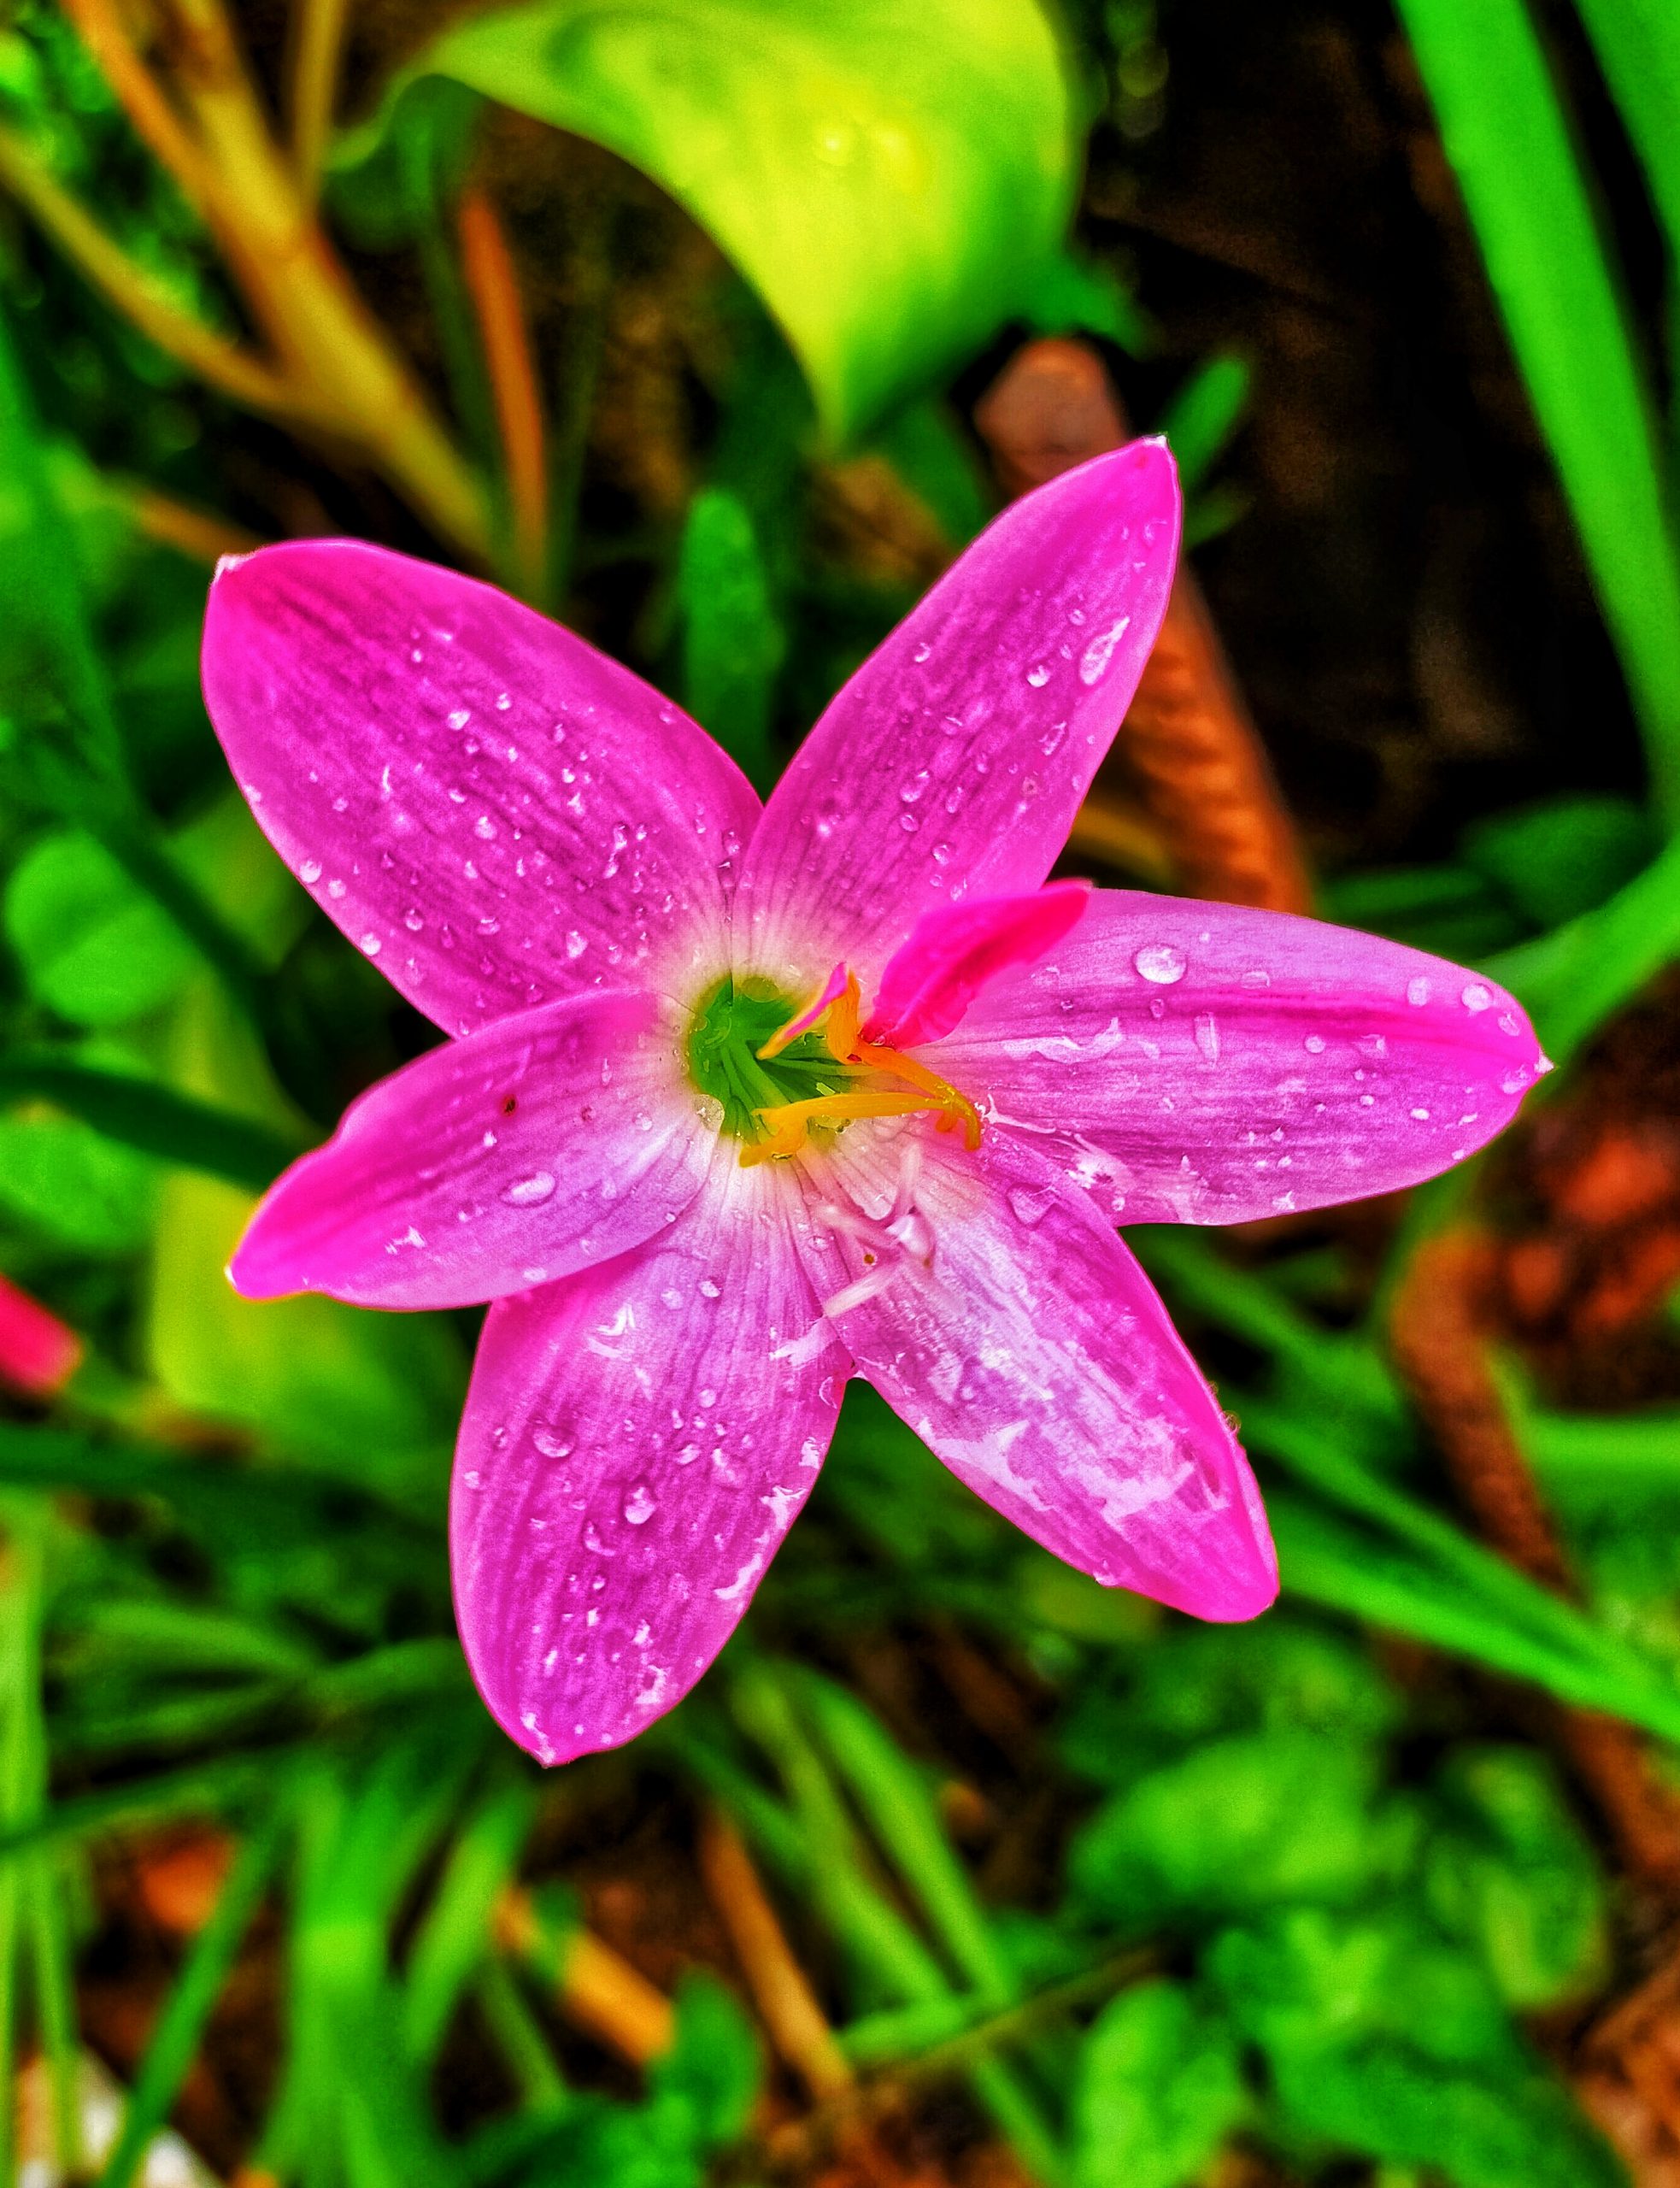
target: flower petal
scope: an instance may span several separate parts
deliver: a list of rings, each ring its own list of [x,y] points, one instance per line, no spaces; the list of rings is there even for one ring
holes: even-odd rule
[[[837,959],[847,959],[872,994],[885,963],[929,908],[964,897],[1013,895],[1038,887],[1061,850],[1078,806],[1125,711],[1164,613],[1177,555],[1180,505],[1173,462],[1163,443],[1143,441],[1095,459],[1014,503],[982,535],[841,691],[805,741],[771,798],[745,858],[736,916],[737,962],[805,991]]]
[[[1260,1497],[1244,1457],[1212,1393],[1137,1264],[1090,1201],[1029,1146],[996,1134],[971,1155],[920,1121],[895,1135],[869,1125],[849,1126],[826,1162],[809,1163],[804,1250],[813,1280],[859,1370],[954,1473],[1030,1536],[1105,1585],[1124,1585],[1206,1619],[1247,1619],[1267,1607],[1277,1592],[1276,1565]]]
[[[746,779],[701,728],[630,673],[568,632],[490,587],[443,569],[355,541],[306,541],[275,546],[221,566],[207,609],[203,662],[206,703],[234,773],[267,838],[334,920],[408,998],[450,1033],[593,985],[689,986],[697,955],[708,971],[724,963],[725,879],[760,809]]]
[[[674,1219],[699,1191],[717,1140],[714,1108],[682,1081],[668,1007],[649,994],[593,992],[511,1016],[431,1051],[374,1086],[350,1106],[332,1139],[290,1168],[264,1198],[233,1257],[229,1274],[248,1298],[313,1291],[363,1305],[418,1309],[481,1303],[561,1277],[642,1244]]]
[[[828,1445],[849,1363],[838,1342],[808,1341],[817,1314],[790,1236],[790,1179],[779,1168],[740,1168],[735,1147],[724,1143],[702,1194],[655,1244],[560,1284],[493,1306],[487,1319],[458,1446],[451,1496],[451,1551],[459,1626],[473,1674],[490,1711],[515,1740],[549,1763],[624,1742],[676,1703],[706,1669],[741,1617],[768,1562],[812,1487]]]
[[[1090,883],[1072,879],[1019,897],[966,900],[924,913],[908,942],[890,958],[884,970],[866,1038],[906,1050],[940,1038],[956,1027],[979,992],[1008,969],[1034,964],[1077,926],[1090,894]]]
[[[1502,1130],[1546,1064],[1524,1013],[1506,992],[1472,973],[1397,944],[1294,915],[1129,892],[1096,891],[1084,918],[1049,962],[993,983],[954,1034],[920,1058],[990,1113],[996,1125],[1028,1132],[1112,1215],[1131,1221],[1234,1222],[1387,1192],[1442,1172]]]

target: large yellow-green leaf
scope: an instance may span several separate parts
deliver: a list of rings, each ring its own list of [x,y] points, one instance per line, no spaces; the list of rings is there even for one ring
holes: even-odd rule
[[[445,32],[397,81],[380,117],[343,149],[351,162],[371,157],[402,132],[406,95],[425,79],[443,79],[607,146],[660,182],[713,236],[761,296],[802,361],[828,432],[840,438],[982,340],[1024,302],[1035,276],[1058,247],[1072,200],[1077,160],[1069,84],[1062,50],[1037,0],[535,0],[479,15]]]

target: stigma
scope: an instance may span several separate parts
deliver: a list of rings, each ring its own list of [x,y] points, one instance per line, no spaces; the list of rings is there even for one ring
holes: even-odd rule
[[[863,1038],[861,996],[856,976],[842,962],[811,998],[772,1033],[755,1052],[761,1062],[772,1062],[796,1040],[819,1035],[833,1062],[847,1073],[844,1085],[807,1098],[759,1107],[755,1113],[762,1137],[742,1148],[743,1167],[796,1156],[806,1148],[812,1128],[837,1129],[856,1119],[933,1114],[940,1132],[960,1132],[970,1151],[979,1146],[983,1124],[977,1106],[950,1083],[888,1044]]]

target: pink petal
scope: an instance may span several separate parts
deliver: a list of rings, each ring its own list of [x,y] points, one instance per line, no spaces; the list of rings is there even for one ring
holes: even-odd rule
[[[910,938],[886,965],[866,1038],[906,1049],[938,1039],[955,1028],[980,991],[1012,968],[1030,966],[1061,941],[1082,917],[1091,891],[1088,881],[1061,882],[1019,897],[972,899],[941,906],[923,914]]]
[[[353,541],[307,541],[276,546],[223,565],[209,599],[203,649],[204,697],[232,769],[267,838],[337,923],[412,1002],[451,1033],[593,985],[683,987],[722,964],[726,870],[755,823],[759,802],[737,769],[702,729],[639,679],[571,633],[490,587],[442,568]]]
[[[921,1058],[992,1115],[996,1126],[1026,1132],[1124,1221],[1231,1222],[1385,1193],[1442,1172],[1502,1130],[1546,1064],[1524,1013],[1506,992],[1473,973],[1393,943],[1293,915],[1128,892],[1096,891],[1084,920],[1048,962],[991,985],[951,1038],[925,1050]]]
[[[737,958],[804,993],[837,959],[847,958],[871,997],[884,965],[929,909],[962,897],[1016,895],[1038,887],[1062,848],[1077,808],[1125,711],[1164,613],[1177,554],[1180,507],[1173,462],[1163,443],[1141,442],[1084,464],[1014,503],[989,528],[849,682],[810,733],[772,797],[746,856],[736,915]]]
[[[491,1308],[461,1432],[451,1495],[451,1548],[458,1620],[469,1664],[488,1708],[514,1739],[550,1764],[629,1739],[688,1692],[737,1624],[770,1559],[814,1484],[829,1443],[848,1363],[820,1325],[790,1236],[790,1180],[780,1168],[740,1168],[735,1147],[725,1143],[703,1192],[657,1244],[556,1285]]]
[[[64,1388],[79,1363],[84,1351],[81,1338],[42,1304],[4,1277],[0,1275],[0,1383],[31,1396],[49,1397]]]
[[[473,1304],[552,1280],[640,1245],[672,1222],[698,1191],[718,1138],[712,1113],[681,1077],[667,1007],[649,994],[592,992],[512,1016],[432,1050],[373,1087],[350,1108],[332,1139],[292,1166],[268,1192],[235,1253],[229,1274],[248,1298],[314,1291],[369,1307],[413,1309]]]
[[[920,1122],[896,1133],[862,1125],[847,1128],[826,1163],[812,1163],[804,1247],[812,1279],[859,1370],[956,1475],[1031,1536],[1077,1567],[1207,1619],[1244,1619],[1265,1609],[1277,1593],[1276,1562],[1257,1489],[1230,1426],[1145,1276],[1089,1200],[1024,1143],[990,1134],[975,1155]]]

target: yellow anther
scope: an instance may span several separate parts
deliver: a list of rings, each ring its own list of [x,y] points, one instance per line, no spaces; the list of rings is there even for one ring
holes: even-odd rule
[[[773,1060],[796,1039],[822,1024],[825,1044],[837,1061],[849,1061],[855,1045],[861,1018],[861,996],[857,979],[842,962],[807,1003],[755,1051],[761,1061]]]

